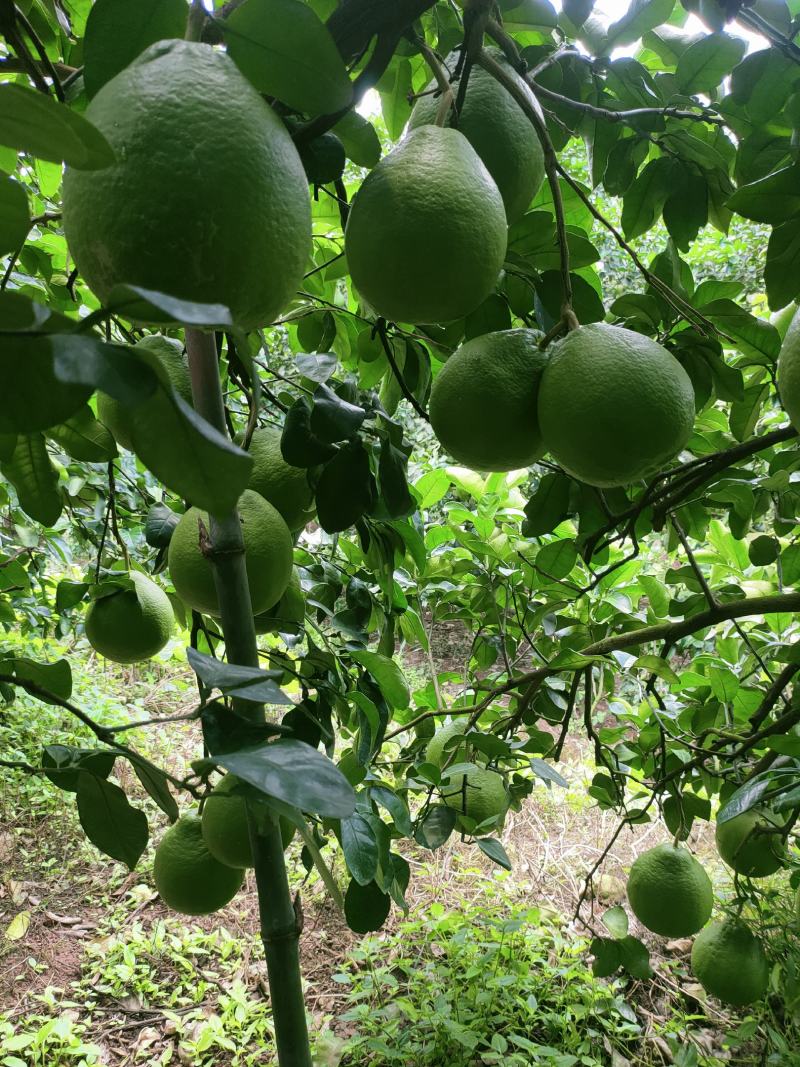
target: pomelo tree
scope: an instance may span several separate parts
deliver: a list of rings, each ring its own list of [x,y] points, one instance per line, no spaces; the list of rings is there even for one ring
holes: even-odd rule
[[[224,905],[254,866],[281,1067],[310,1064],[298,950],[303,908],[290,891],[283,849],[294,833],[354,931],[377,930],[404,898],[410,875],[403,840],[434,850],[459,832],[501,866],[510,863],[496,832],[539,782],[555,787],[570,730],[584,730],[594,752],[593,801],[620,814],[618,831],[662,818],[675,840],[638,869],[630,904],[658,932],[695,931],[710,918],[709,880],[681,842],[715,811],[720,854],[736,873],[738,912],[759,892],[752,879],[789,865],[800,794],[797,506],[800,322],[787,328],[800,288],[800,204],[796,155],[800,69],[793,5],[637,0],[609,26],[578,0],[556,11],[547,0],[233,0],[215,4],[143,0],[0,2],[0,307],[3,626],[54,640],[82,633],[99,653],[124,664],[158,654],[177,624],[198,682],[197,759],[185,779],[157,766],[125,741],[131,722],[97,722],[73,701],[69,660],[3,653],[0,683],[7,704],[21,691],[78,718],[94,741],[79,749],[43,736],[40,765],[4,757],[6,772],[42,774],[75,797],[82,827],[98,849],[133,869],[154,834],[156,883],[167,905],[195,914]],[[767,987],[763,948],[738,913],[699,934],[696,972],[712,993],[746,1003]],[[618,913],[597,933],[587,892],[603,858],[589,874],[575,914],[594,934],[595,972],[648,975],[647,953]],[[461,623],[471,639],[464,669],[442,674],[430,655],[431,682],[411,694],[398,657],[404,643],[430,652],[431,633],[442,621]],[[743,219],[755,222],[765,298],[703,261],[710,232],[723,244]],[[165,818],[153,827],[112,775],[126,761]],[[602,259],[616,250],[635,266],[638,284],[610,299]],[[658,898],[673,871],[686,895],[669,918]],[[718,977],[739,962],[753,980],[736,989]],[[339,850],[348,874],[344,892],[332,870]]]

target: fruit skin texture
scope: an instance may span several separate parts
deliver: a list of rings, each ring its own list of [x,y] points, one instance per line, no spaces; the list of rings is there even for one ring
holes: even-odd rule
[[[794,316],[783,341],[777,367],[777,380],[780,399],[794,429],[800,429],[800,312]]]
[[[751,809],[730,820],[716,824],[715,838],[718,851],[725,863],[738,873],[753,878],[767,877],[781,868],[785,854],[785,842],[778,834],[766,834],[753,832],[760,828],[774,826],[774,820],[764,813]]]
[[[211,855],[218,861],[231,867],[246,868],[254,866],[248,826],[245,796],[233,792],[242,781],[232,774],[227,774],[214,788],[206,799],[201,819],[203,839]],[[289,844],[294,834],[294,826],[281,817],[280,824],[284,848]]]
[[[98,418],[111,432],[118,444],[129,451],[134,451],[134,437],[136,433],[157,439],[163,439],[165,417],[171,417],[171,404],[160,390],[139,405],[130,408],[104,393],[98,391],[97,400]],[[192,392],[187,359],[183,354],[179,343],[154,334],[135,345],[135,349],[154,353],[166,371],[175,392],[188,404],[192,405]]]
[[[209,914],[225,906],[235,895],[243,881],[243,870],[224,865],[210,853],[203,838],[201,818],[191,815],[184,815],[167,830],[156,849],[153,869],[155,885],[164,902],[174,910],[187,915]]]
[[[697,860],[685,849],[662,843],[639,856],[632,865],[627,884],[628,900],[635,915],[643,925],[653,932],[665,937],[678,938],[690,936],[698,932],[709,920],[713,906],[713,887],[707,873]]]
[[[85,617],[85,633],[90,645],[102,656],[117,663],[128,664],[146,660],[157,654],[167,643],[174,627],[174,614],[170,600],[161,588],[144,574],[132,570],[130,575],[136,590],[122,590],[92,602]]]
[[[502,196],[509,225],[524,214],[544,180],[544,157],[540,142],[528,118],[504,87],[488,72],[476,66],[471,71],[465,100],[459,116],[458,128],[471,144],[494,179]],[[414,106],[409,122],[409,130],[434,124],[441,100],[439,95],[422,96]],[[528,92],[527,85],[506,61],[499,50],[489,48],[489,54],[506,67],[518,85]],[[455,69],[458,57],[453,53],[445,62],[451,74]],[[433,90],[437,85],[432,81],[426,89]]]
[[[284,593],[292,574],[293,550],[291,535],[283,519],[274,507],[252,490],[246,490],[240,499],[238,506],[243,527],[246,565],[253,612],[257,614],[277,602]],[[182,516],[173,533],[168,550],[168,564],[171,578],[179,596],[190,608],[209,615],[218,615],[219,609],[212,566],[200,551],[198,519],[209,529],[209,515],[193,506]]]
[[[63,217],[68,246],[84,279],[102,302],[116,283],[129,283],[189,300],[228,305],[238,326],[250,330],[272,321],[297,291],[309,252],[311,237],[310,199],[303,166],[286,128],[226,55],[206,45],[184,41],[161,41],[151,46],[95,95],[85,115],[102,132],[116,152],[119,163],[99,171],[66,170],[63,185]]]
[[[464,736],[464,721],[453,720],[436,731],[428,743],[425,750],[425,761],[441,767],[446,758],[450,764],[462,762],[466,756],[466,745],[457,747],[451,759],[451,750],[444,752],[444,747],[447,741],[457,735]]]
[[[278,602],[269,609],[255,616],[254,621],[257,634],[293,632],[304,623],[305,615],[305,600],[297,570],[293,569],[289,583],[284,593]]]
[[[249,451],[254,463],[248,487],[263,497],[278,510],[292,532],[302,529],[314,516],[314,495],[304,469],[293,467],[284,460],[280,449],[281,431],[271,427],[257,429],[252,435]]]
[[[504,815],[508,807],[508,800],[503,777],[496,772],[482,767],[473,766],[464,774],[459,773],[445,782],[442,787],[443,800],[445,805],[456,810],[459,814],[457,826],[465,826],[461,816],[465,815],[478,824],[489,818]],[[466,792],[464,792],[463,781],[466,776]]]
[[[692,969],[699,982],[708,993],[733,1006],[744,1006],[761,998],[766,991],[768,980],[768,963],[760,942],[743,924],[727,921],[722,923],[712,923],[700,932],[693,945],[691,956]]]
[[[465,137],[455,130],[423,126],[414,131],[369,173],[355,196],[346,229],[345,245],[352,281],[359,293],[386,319],[413,324],[447,322],[469,314],[492,293],[504,260],[507,242],[507,225],[502,199],[492,177]]]
[[[554,348],[540,385],[538,407],[539,423],[546,448],[567,472],[585,483],[600,487],[625,486],[656,471],[683,448],[690,437],[695,415],[693,386],[679,362],[657,342],[627,329],[596,322],[573,331]]]
[[[469,340],[448,359],[434,381],[430,398],[429,412],[433,431],[447,452],[460,463],[477,470],[488,471],[507,471],[529,466],[545,454],[538,423],[537,402],[540,381],[549,357],[538,349],[538,335],[532,330],[515,329],[490,333]]]

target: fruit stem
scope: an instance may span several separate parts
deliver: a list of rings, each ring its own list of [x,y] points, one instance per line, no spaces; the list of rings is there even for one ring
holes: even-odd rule
[[[201,38],[208,14],[201,0],[193,0],[191,8],[189,12],[185,37],[187,41],[199,42]]]
[[[248,818],[258,895],[262,938],[266,956],[279,1063],[280,1067],[312,1067],[303,997],[298,945],[300,932],[290,894],[278,818],[259,823],[248,806]],[[238,510],[234,508],[226,514],[210,515],[211,561],[219,601],[221,629],[224,637],[228,662],[253,667],[260,666],[245,560],[244,538]],[[221,433],[227,434],[225,415],[214,334],[188,328],[185,332],[194,405],[197,412]],[[258,721],[264,721],[264,706],[239,700],[235,706],[236,711]]]
[[[419,35],[413,35],[412,39],[427,63],[435,79],[441,98],[435,118],[435,125],[444,128],[451,111],[455,106],[455,95],[452,89],[447,71],[432,48]]]

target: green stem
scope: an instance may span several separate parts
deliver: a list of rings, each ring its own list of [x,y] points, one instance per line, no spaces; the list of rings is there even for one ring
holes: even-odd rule
[[[257,822],[253,811],[247,807],[258,895],[262,939],[266,955],[279,1062],[280,1067],[311,1067],[311,1061],[299,959],[299,930],[290,894],[278,819]],[[244,539],[238,511],[234,509],[226,514],[210,516],[211,560],[219,602],[221,627],[225,641],[227,661],[247,666],[260,666],[245,561]],[[186,338],[194,405],[198,413],[223,434],[227,432],[214,334],[186,328]],[[264,707],[240,701],[236,709],[256,719],[264,719]]]

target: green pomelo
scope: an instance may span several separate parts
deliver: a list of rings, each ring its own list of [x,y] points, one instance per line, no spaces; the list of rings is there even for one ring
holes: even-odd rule
[[[624,486],[648,476],[680,452],[691,435],[695,414],[693,385],[678,361],[663,347],[651,339],[623,328],[596,322],[570,332],[554,349],[540,382],[538,406],[539,424],[546,448],[568,473],[588,484],[600,487]]]
[[[466,96],[459,115],[458,128],[476,151],[497,185],[502,197],[509,224],[519,219],[527,209],[544,180],[544,156],[539,139],[529,119],[508,92],[489,72],[475,65],[470,72]],[[441,95],[432,95],[437,83],[431,81],[426,91],[431,94],[421,97],[414,106],[409,122],[409,130],[435,123],[441,100]],[[503,64],[520,88],[529,95],[533,95],[524,80],[512,69],[498,49],[487,49],[490,55]],[[455,69],[459,55],[453,53],[445,62],[451,74]],[[453,84],[454,93],[458,93],[458,83]],[[452,122],[452,110],[447,125]]]
[[[302,529],[314,516],[314,495],[308,481],[307,472],[303,469],[292,466],[283,459],[280,446],[281,431],[272,427],[259,428],[253,433],[249,450],[254,462],[249,487],[263,497],[278,510],[292,532]]]
[[[191,815],[181,817],[165,832],[155,852],[153,872],[156,889],[166,904],[174,910],[189,915],[209,914],[225,906],[235,895],[243,882],[243,871],[222,863],[211,854],[204,842],[201,819]]]
[[[441,790],[445,805],[460,813],[456,825],[465,826],[460,816],[466,816],[477,824],[491,818],[499,818],[505,815],[508,807],[508,798],[503,777],[496,772],[482,767],[472,766],[467,772],[456,774],[443,783]]]
[[[305,620],[305,602],[298,572],[294,568],[289,583],[284,593],[278,602],[266,611],[255,616],[254,622],[257,634],[278,633],[294,633]]]
[[[457,746],[455,753],[452,757],[450,748],[445,753],[445,745],[452,738],[456,736],[463,736],[466,723],[462,720],[454,720],[436,731],[428,743],[425,750],[425,761],[441,767],[446,758],[450,764],[462,762],[466,759],[466,745]]]
[[[142,403],[133,407],[127,406],[103,392],[98,392],[97,399],[98,418],[111,432],[118,444],[129,451],[134,451],[134,433],[156,440],[164,440],[167,426],[172,425],[172,407],[163,392],[159,390]],[[188,404],[192,405],[192,392],[187,360],[182,351],[180,343],[161,336],[154,335],[139,342],[134,348],[155,354],[167,373],[174,391]]]
[[[451,355],[435,379],[430,398],[429,412],[433,431],[446,451],[461,464],[482,471],[507,471],[529,466],[543,455],[544,449],[538,423],[537,402],[540,381],[549,357],[538,349],[537,333],[526,328],[491,333],[471,339]]]
[[[762,945],[745,925],[727,921],[720,923],[712,923],[700,932],[693,945],[691,956],[692,969],[699,982],[707,992],[725,1003],[735,1006],[744,1006],[760,999],[766,991],[768,982],[768,964]]]
[[[718,851],[725,863],[738,873],[753,878],[767,877],[779,870],[785,861],[786,849],[784,838],[778,832],[768,832],[776,826],[776,819],[769,814],[751,809],[730,820],[716,824],[715,838]]]
[[[201,817],[203,838],[208,849],[214,858],[231,867],[242,868],[254,866],[248,826],[246,801],[244,795],[235,791],[242,783],[235,775],[227,774],[215,787],[206,799]],[[295,828],[288,820],[280,818],[280,827],[283,844],[285,849],[294,837]]]
[[[631,867],[627,885],[628,900],[635,915],[643,925],[653,932],[665,937],[678,938],[690,936],[698,932],[709,920],[713,906],[713,891],[712,884],[704,868],[686,849],[662,843],[639,856]]]
[[[204,44],[173,40],[153,44],[95,95],[85,115],[102,132],[118,156],[116,165],[97,171],[66,169],[63,185],[64,228],[69,248],[84,279],[102,302],[117,283],[127,283],[197,302],[229,306],[236,324],[249,330],[271,322],[297,291],[310,249],[311,229],[309,193],[304,170],[290,136],[278,117],[224,53]]]
[[[796,313],[789,326],[782,344],[777,367],[777,382],[780,399],[792,425],[796,430],[800,430],[800,313]]]
[[[353,285],[382,317],[411,324],[447,322],[467,315],[491,294],[504,261],[507,241],[507,225],[502,200],[495,182],[466,138],[457,131],[424,125],[413,132],[369,173],[354,198],[346,229],[345,246]]]
[[[277,602],[284,593],[292,574],[293,550],[291,535],[283,519],[274,507],[252,490],[245,490],[238,505],[243,530],[246,566],[253,613],[258,614]],[[192,609],[212,616],[220,613],[212,566],[201,550],[199,519],[209,531],[209,515],[193,506],[182,516],[173,533],[168,550],[168,563],[171,579],[180,598]]]
[[[173,630],[174,618],[172,606],[166,594],[156,583],[140,572],[132,571],[129,576],[134,583],[134,590],[120,590],[92,602],[88,609],[85,620],[85,633],[90,644],[101,656],[118,663],[126,664],[146,660],[157,654],[167,643]]]

